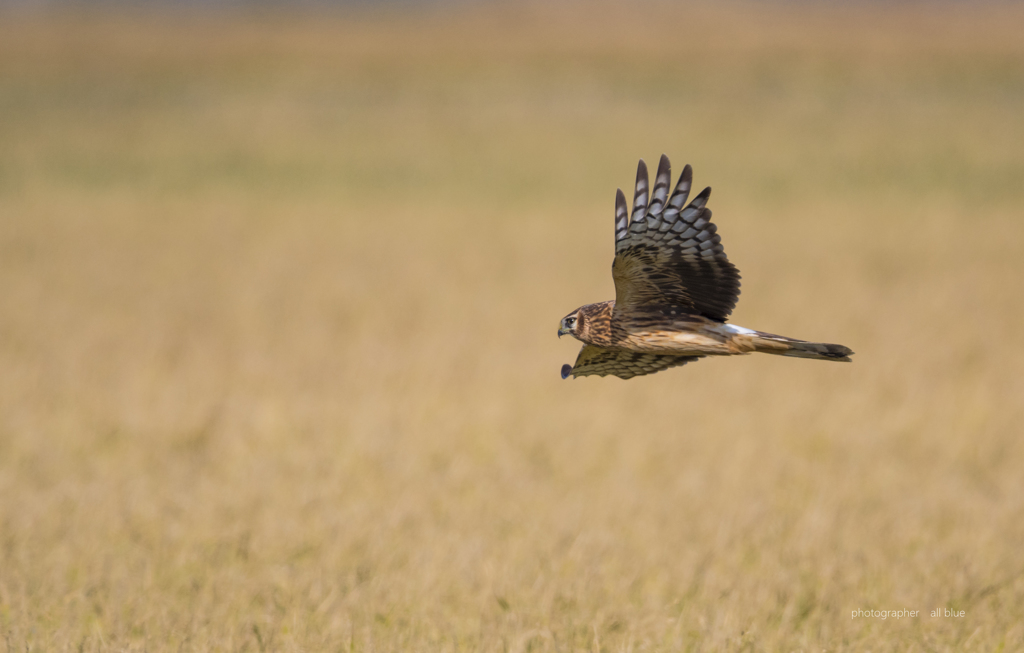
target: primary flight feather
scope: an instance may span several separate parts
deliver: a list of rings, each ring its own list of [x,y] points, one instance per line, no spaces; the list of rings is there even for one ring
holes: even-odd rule
[[[739,327],[725,322],[738,300],[741,275],[728,259],[707,205],[711,190],[708,186],[686,205],[692,182],[692,167],[685,166],[670,197],[671,173],[669,159],[662,154],[652,191],[649,187],[647,167],[642,159],[639,163],[631,214],[621,189],[617,191],[615,213],[615,255],[612,272],[616,293],[615,300],[582,306],[562,319],[557,335],[570,335],[584,343],[574,365],[562,367],[562,376],[612,375],[626,379],[680,366],[706,356],[736,355],[757,352],[786,356],[849,362],[852,351],[842,345],[808,342]]]

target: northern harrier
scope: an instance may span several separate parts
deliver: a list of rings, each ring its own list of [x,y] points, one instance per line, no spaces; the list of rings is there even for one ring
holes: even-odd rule
[[[849,362],[852,351],[843,345],[808,342],[756,331],[726,323],[740,292],[740,274],[725,254],[706,206],[711,190],[708,186],[683,209],[691,187],[692,169],[686,165],[670,197],[670,162],[662,155],[650,198],[647,169],[643,160],[639,161],[632,214],[628,217],[625,197],[621,189],[617,191],[615,217],[615,256],[612,269],[617,299],[583,306],[562,319],[557,335],[571,335],[584,343],[574,365],[563,365],[561,376],[613,375],[625,379],[687,364],[705,356],[737,355],[758,352],[785,356]]]

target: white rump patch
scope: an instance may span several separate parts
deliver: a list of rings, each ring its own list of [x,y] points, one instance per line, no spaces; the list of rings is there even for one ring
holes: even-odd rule
[[[731,324],[724,324],[725,329],[733,333],[749,335],[755,334],[756,331],[735,325]]]

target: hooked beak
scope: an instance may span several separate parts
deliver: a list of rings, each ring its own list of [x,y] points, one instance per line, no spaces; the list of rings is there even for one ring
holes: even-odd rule
[[[558,330],[558,336],[559,338],[563,336],[563,335],[570,334],[571,330],[562,325],[561,324]]]

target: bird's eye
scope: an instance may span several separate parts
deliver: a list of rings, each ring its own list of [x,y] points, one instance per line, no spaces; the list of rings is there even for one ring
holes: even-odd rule
[[[566,319],[566,326],[572,328],[576,320],[576,318],[574,317],[570,317]]]

